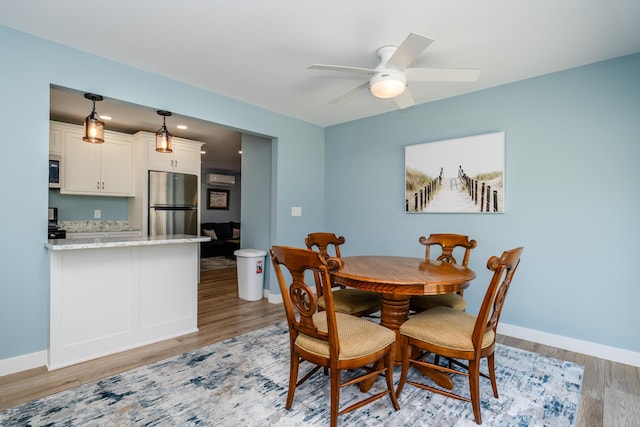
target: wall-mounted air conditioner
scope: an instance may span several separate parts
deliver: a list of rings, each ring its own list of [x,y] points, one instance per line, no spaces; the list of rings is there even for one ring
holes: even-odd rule
[[[235,176],[230,175],[212,174],[207,174],[206,179],[207,184],[210,185],[226,186],[230,186],[235,184]]]

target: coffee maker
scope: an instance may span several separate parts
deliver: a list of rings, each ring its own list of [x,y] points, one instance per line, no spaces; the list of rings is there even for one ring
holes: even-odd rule
[[[56,207],[48,207],[48,239],[62,239],[66,238],[66,230],[61,230],[58,226],[58,211]]]

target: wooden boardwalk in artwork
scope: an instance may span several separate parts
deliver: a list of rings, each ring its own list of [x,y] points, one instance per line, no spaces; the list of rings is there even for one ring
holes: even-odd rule
[[[423,208],[422,212],[480,212],[480,207],[475,204],[470,198],[458,177],[443,178],[443,184],[432,200]]]

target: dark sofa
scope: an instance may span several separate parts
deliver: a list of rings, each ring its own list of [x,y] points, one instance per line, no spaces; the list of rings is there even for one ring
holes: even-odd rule
[[[207,242],[201,242],[201,258],[224,256],[230,258],[234,258],[233,252],[240,248],[240,223],[231,221],[229,222],[223,222],[219,223],[209,222],[201,224],[201,235],[211,237],[211,241]]]

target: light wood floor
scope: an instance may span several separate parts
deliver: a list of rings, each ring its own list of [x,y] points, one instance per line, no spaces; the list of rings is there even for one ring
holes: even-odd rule
[[[238,298],[236,268],[222,270],[202,272],[199,290],[199,332],[106,357],[49,372],[43,367],[0,377],[0,410],[86,383],[110,376],[118,373],[244,333],[284,320],[284,311],[281,305],[268,303],[265,299],[254,302],[243,301]],[[498,342],[564,360],[575,362],[585,366],[584,376],[576,425],[580,427],[603,426],[640,426],[640,368],[630,366],[509,337],[499,336]]]

